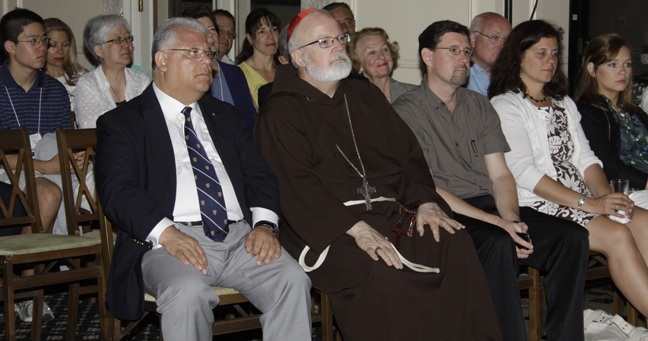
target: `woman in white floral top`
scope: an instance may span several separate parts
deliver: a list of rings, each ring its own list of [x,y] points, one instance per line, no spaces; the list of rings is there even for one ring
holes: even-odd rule
[[[516,180],[520,205],[531,207],[539,211],[579,223],[589,231],[590,250],[602,252],[607,257],[611,275],[616,285],[636,308],[646,317],[648,313],[648,268],[646,262],[648,255],[648,212],[638,207],[624,193],[612,193],[600,162],[591,150],[580,124],[580,115],[575,104],[567,95],[567,81],[560,68],[560,33],[551,25],[539,19],[522,23],[512,30],[493,68],[489,96],[500,117],[503,130],[512,149],[506,156],[507,163]]]

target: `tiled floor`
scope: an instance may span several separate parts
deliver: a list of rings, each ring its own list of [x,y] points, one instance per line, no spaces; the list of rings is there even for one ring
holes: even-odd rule
[[[67,297],[65,293],[47,296],[46,300],[50,305],[56,316],[55,320],[43,323],[43,340],[60,340],[66,329],[65,322]],[[80,320],[78,329],[77,340],[98,340],[98,317],[96,311],[96,304],[88,300],[83,300],[80,307]],[[586,289],[585,309],[600,309],[611,313],[613,297],[611,285]],[[126,340],[159,340],[159,329],[156,318],[153,316],[144,322],[141,327],[133,332]],[[261,331],[254,331],[215,338],[220,341],[244,341],[261,340]],[[17,340],[29,340],[30,324],[19,322],[17,326],[18,335]],[[0,314],[0,340],[4,340],[4,323]],[[313,335],[313,340],[319,340],[321,336],[321,330],[316,328]],[[528,300],[523,299],[523,310],[526,317],[528,313]],[[645,322],[641,321],[640,326],[645,327]]]

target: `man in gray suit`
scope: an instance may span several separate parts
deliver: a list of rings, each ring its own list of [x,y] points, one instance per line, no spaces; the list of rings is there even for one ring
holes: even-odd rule
[[[212,309],[220,302],[211,286],[233,287],[247,297],[263,314],[261,320],[265,340],[310,340],[310,281],[296,261],[282,249],[277,238],[277,224],[280,211],[277,180],[255,147],[241,114],[235,107],[215,99],[207,93],[212,81],[211,64],[215,58],[208,45],[204,26],[194,19],[172,18],[158,27],[153,44],[153,82],[141,95],[100,117],[97,123],[98,135],[96,180],[100,198],[107,215],[121,230],[116,244],[107,292],[107,305],[116,317],[130,321],[142,315],[144,291],[156,297],[164,338],[170,340],[211,340]]]

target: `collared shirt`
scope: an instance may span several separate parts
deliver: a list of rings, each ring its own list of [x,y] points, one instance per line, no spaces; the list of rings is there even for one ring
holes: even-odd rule
[[[210,88],[210,92],[212,96],[220,100],[235,106],[235,104],[226,79],[225,75],[220,71],[214,76],[212,84]]]
[[[236,64],[233,60],[232,61],[226,53],[220,60],[222,62],[232,65],[236,65]]]
[[[187,106],[163,92],[154,84],[153,88],[161,106],[173,147],[176,170],[176,197],[173,215],[175,221],[202,221],[196,186],[184,135],[184,124],[185,118],[181,111]],[[229,220],[237,221],[243,219],[244,216],[232,184],[221,159],[212,141],[198,103],[191,103],[191,119],[199,139],[203,144],[208,157],[213,164],[222,187]],[[160,247],[157,243],[162,232],[174,222],[164,217],[152,230],[147,239],[153,243],[155,247]],[[275,214],[273,219],[257,219],[260,220],[269,220],[276,223],[278,219]],[[257,212],[253,209],[255,217]]]
[[[490,83],[490,78],[487,72],[476,63],[473,63],[470,69],[469,78],[467,85],[467,88],[485,96],[487,96],[488,90]]]
[[[484,156],[492,153],[509,151],[510,149],[502,131],[499,117],[487,98],[461,87],[457,89],[457,101],[454,112],[450,111],[444,103],[427,87],[427,75],[419,87],[403,95],[393,104],[395,109],[412,130],[420,143],[436,184],[461,198],[468,198],[486,194],[492,194],[492,184],[487,172]]]
[[[37,133],[44,134],[54,132],[57,127],[72,129],[72,122],[70,112],[70,102],[68,94],[64,86],[55,79],[47,75],[42,70],[36,70],[36,77],[33,85],[27,92],[17,84],[10,72],[6,61],[0,68],[0,130],[16,129],[20,127],[26,127],[30,135]]]

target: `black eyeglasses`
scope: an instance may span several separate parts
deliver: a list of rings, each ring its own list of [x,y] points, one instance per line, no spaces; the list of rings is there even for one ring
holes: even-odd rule
[[[101,44],[114,43],[118,45],[121,45],[125,43],[129,42],[129,43],[134,41],[134,36],[132,35],[130,35],[126,37],[118,37],[104,42]]]
[[[18,43],[22,42],[25,43],[29,43],[30,45],[35,47],[39,45],[39,44],[43,44],[46,48],[49,46],[50,39],[48,37],[44,36],[39,38],[34,38],[27,40],[17,40]]]
[[[319,44],[319,47],[323,49],[332,47],[334,44],[336,40],[342,45],[346,45],[350,40],[350,35],[347,33],[343,33],[336,37],[327,37],[305,44],[296,49],[300,49],[314,44]]]
[[[457,56],[461,54],[463,52],[466,57],[470,59],[473,54],[473,50],[470,48],[465,48],[463,49],[458,46],[452,46],[448,47],[436,47],[435,50],[438,49],[443,49],[448,50],[450,54]]]
[[[491,42],[495,44],[503,43],[506,39],[505,37],[497,36],[499,35],[494,35],[490,36],[482,33],[478,31],[472,31],[479,34],[489,39],[490,41]]]
[[[211,61],[216,61],[218,56],[217,52],[207,51],[209,50],[204,50],[196,48],[191,48],[189,49],[167,49],[165,50],[172,51],[180,51],[187,52],[188,56],[193,59],[199,59],[206,55],[210,58]]]

